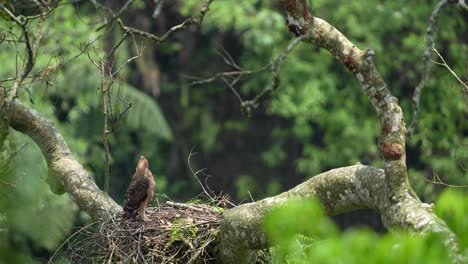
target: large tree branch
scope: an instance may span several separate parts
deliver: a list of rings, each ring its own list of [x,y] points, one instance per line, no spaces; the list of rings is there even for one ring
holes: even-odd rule
[[[51,121],[38,112],[28,108],[18,102],[12,101],[7,106],[7,114],[12,128],[31,137],[40,148],[47,162],[49,171],[49,177],[48,182],[53,192],[59,194],[67,192],[75,203],[85,212],[89,214],[93,219],[103,219],[113,215],[122,209],[112,198],[100,190],[88,173],[79,162],[75,159],[61,134]]]
[[[411,188],[408,181],[406,165],[405,144],[405,138],[406,130],[402,110],[398,104],[398,100],[390,92],[385,82],[377,70],[373,63],[374,50],[368,49],[363,51],[359,49],[340,32],[335,28],[322,19],[314,18],[313,34],[308,40],[329,51],[334,57],[345,65],[354,75],[361,85],[362,88],[370,100],[376,111],[380,120],[381,128],[381,133],[379,139],[380,152],[385,162],[385,177],[394,196],[404,197],[407,192],[416,197]]]
[[[329,215],[335,215],[348,211],[366,208],[374,209],[381,213],[383,222],[387,228],[403,228],[413,230],[421,233],[436,232],[445,235],[445,242],[454,252],[458,252],[458,245],[455,236],[441,219],[432,213],[432,205],[422,203],[417,199],[409,195],[401,199],[396,204],[391,198],[391,192],[385,180],[385,174],[383,170],[363,165],[352,166],[335,169],[316,176],[286,192],[260,201],[241,205],[226,211],[221,226],[222,243],[220,247],[220,253],[225,263],[254,263],[257,250],[267,248],[271,246],[262,227],[264,217],[273,209],[289,201],[297,199],[308,199],[313,196],[319,199]]]
[[[362,88],[370,100],[376,111],[380,120],[381,128],[381,132],[379,140],[380,152],[385,162],[385,177],[392,191],[392,195],[397,199],[404,196],[409,192],[412,196],[417,197],[412,190],[408,180],[407,174],[405,148],[405,141],[406,129],[401,108],[398,104],[398,99],[391,94],[385,82],[375,67],[373,62],[374,52],[372,49],[360,50],[340,32],[334,27],[325,21],[316,17],[312,18],[307,8],[305,0],[284,0],[286,15],[286,22],[289,29],[296,35],[308,35],[305,41],[315,44],[324,49],[329,51],[332,55],[352,72],[361,85]]]
[[[360,50],[339,31],[322,19],[312,17],[307,8],[305,0],[284,0],[286,15],[286,23],[291,32],[299,36],[307,36],[305,40],[327,50],[353,73],[374,107],[380,120],[381,130],[379,141],[380,152],[385,163],[383,171],[378,169],[359,165],[330,171],[315,177],[285,193],[256,202],[239,206],[225,212],[225,218],[222,224],[222,238],[220,253],[225,263],[250,263],[256,258],[255,250],[267,248],[269,244],[262,227],[264,217],[271,209],[292,199],[306,199],[312,195],[317,197],[331,215],[350,210],[362,208],[371,208],[380,211],[384,225],[389,228],[403,228],[421,233],[436,232],[444,234],[446,238],[445,244],[451,249],[456,257],[459,252],[456,237],[443,221],[433,214],[431,206],[421,202],[410,186],[407,173],[405,150],[405,139],[406,129],[401,108],[396,97],[391,94],[385,82],[373,64],[374,51],[370,49]]]

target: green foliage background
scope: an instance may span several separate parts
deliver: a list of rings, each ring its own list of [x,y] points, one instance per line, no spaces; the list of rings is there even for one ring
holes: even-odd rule
[[[295,201],[275,209],[265,218],[264,227],[270,239],[278,245],[270,250],[274,263],[407,263],[451,263],[448,248],[441,246],[445,238],[436,233],[423,237],[405,232],[396,231],[383,235],[379,235],[365,227],[348,230],[344,232],[339,231],[335,224],[327,217],[318,201],[314,200],[310,201]],[[458,206],[453,206],[454,203],[467,202],[468,195],[450,190],[443,192],[437,203],[436,211],[438,215],[446,220],[451,229],[457,233],[465,256],[468,252],[466,245],[468,229],[468,220],[463,215],[467,210],[466,205]],[[299,216],[293,219],[291,215]]]
[[[189,199],[202,191],[188,169],[187,158],[192,148],[199,153],[190,161],[195,170],[206,167],[212,176],[207,182],[214,191],[230,194],[234,201],[250,200],[250,194],[256,199],[279,193],[323,171],[360,162],[379,167],[383,166],[377,150],[377,137],[380,130],[377,116],[352,75],[326,52],[308,45],[300,45],[290,54],[281,67],[281,84],[278,90],[254,112],[250,120],[241,115],[238,100],[222,82],[192,87],[187,75],[208,77],[219,71],[230,70],[216,53],[223,47],[246,69],[260,68],[281,53],[293,37],[285,28],[281,1],[251,0],[216,0],[209,11],[201,28],[182,31],[159,47],[145,42],[145,48],[158,50],[153,59],[159,68],[161,93],[159,97],[152,96],[142,88],[143,73],[132,63],[119,74],[123,84],[115,83],[112,95],[115,113],[122,113],[126,104],[119,100],[118,91],[132,106],[121,120],[114,120],[118,127],[110,137],[111,161],[111,196],[120,203],[138,157],[144,154],[150,161],[152,170],[157,180],[157,193],[167,195],[175,200]],[[102,117],[98,87],[102,77],[85,54],[72,60],[88,42],[94,41],[96,48],[104,47],[104,41],[95,29],[102,20],[91,2],[60,6],[43,25],[44,36],[34,72],[58,65],[62,58],[68,62],[48,78],[27,85],[21,91],[20,100],[50,118],[62,132],[75,155],[93,175],[99,186],[103,186],[104,157],[102,145]],[[23,258],[25,263],[33,261],[30,256],[48,256],[72,231],[72,227],[82,225],[90,220],[66,197],[52,194],[47,185],[47,168],[39,150],[30,140],[12,130],[1,155],[0,192],[0,255],[8,260]],[[375,63],[394,94],[400,99],[407,125],[411,118],[411,97],[420,77],[426,22],[437,1],[358,1],[350,2],[313,0],[315,14],[333,24],[360,48],[372,47],[376,53]],[[442,188],[425,182],[436,175],[449,184],[467,184],[468,142],[467,97],[461,93],[459,85],[446,69],[432,65],[430,81],[422,97],[420,121],[416,135],[408,141],[407,155],[410,179],[424,201],[435,202]],[[324,257],[316,256],[319,262],[348,247],[353,247],[347,252],[364,252],[376,239],[384,250],[401,238],[401,247],[426,252],[423,248],[433,249],[435,239],[418,240],[399,234],[381,238],[369,231],[341,234],[327,219],[317,218],[326,230],[304,230],[329,240],[312,245],[313,250],[297,248],[290,235],[278,238],[286,241],[286,253],[278,252],[279,257],[293,250],[302,250],[305,257],[323,247]],[[466,74],[467,50],[466,40],[467,22],[466,12],[451,5],[441,13],[435,45],[454,70],[462,76]],[[197,0],[173,1],[165,6],[157,23],[150,19],[152,11],[146,1],[137,1],[122,17],[125,23],[137,27],[145,21],[151,25],[149,31],[159,34],[181,21],[184,17],[198,12],[201,2]],[[466,249],[466,209],[461,202],[466,199],[464,188],[461,193],[443,193],[437,212],[455,228]],[[15,75],[15,46],[4,40],[0,45],[0,80]],[[245,100],[253,97],[270,81],[270,73],[264,72],[243,82],[237,88]],[[117,54],[116,66],[131,57],[131,42],[123,45]],[[402,250],[393,255],[395,261],[412,258],[425,261],[428,255],[414,256]],[[1,16],[0,30],[19,32],[12,22]],[[115,28],[106,34],[110,42],[116,42],[121,33]],[[92,49],[89,55],[93,60],[102,55],[99,50]],[[354,258],[337,254],[336,261]],[[443,249],[434,249],[437,256],[444,257]],[[113,1],[118,8],[125,1]],[[381,250],[377,250],[374,257],[377,262]]]

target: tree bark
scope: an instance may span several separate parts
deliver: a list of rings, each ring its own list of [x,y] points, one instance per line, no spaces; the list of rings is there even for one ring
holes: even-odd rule
[[[10,125],[15,130],[27,135],[40,147],[41,151],[47,162],[49,171],[48,183],[54,193],[59,194],[67,192],[80,209],[87,213],[94,219],[102,219],[111,217],[122,210],[120,206],[111,198],[106,194],[100,190],[88,173],[79,162],[75,159],[61,134],[51,121],[36,111],[28,108],[17,102],[13,101],[9,103],[7,108]]]
[[[355,165],[336,169],[318,175],[284,193],[255,202],[241,205],[226,211],[221,226],[221,238],[220,253],[224,263],[254,263],[257,250],[266,248],[270,246],[262,227],[264,217],[273,209],[289,201],[300,199],[310,199],[312,196],[318,198],[329,215],[334,215],[349,211],[367,208],[376,210],[381,213],[382,221],[387,228],[397,228],[411,230],[424,234],[434,232],[442,233],[445,237],[445,243],[454,253],[459,251],[456,237],[443,221],[432,212],[433,205],[422,203],[412,196],[408,195],[397,202],[393,202],[391,190],[385,180],[385,171],[374,167],[359,165]]]

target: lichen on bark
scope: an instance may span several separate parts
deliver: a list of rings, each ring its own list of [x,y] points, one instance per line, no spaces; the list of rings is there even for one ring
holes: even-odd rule
[[[407,175],[405,148],[406,127],[403,118],[403,113],[396,98],[390,92],[385,82],[373,64],[374,51],[372,49],[360,50],[339,31],[322,19],[314,18],[313,28],[309,30],[307,41],[327,50],[339,61],[352,72],[373,105],[380,120],[381,130],[379,142],[381,155],[385,163],[384,170],[360,165],[337,169],[314,177],[287,192],[253,203],[245,204],[226,211],[221,230],[224,234],[221,246],[221,256],[225,263],[252,263],[255,258],[252,250],[269,246],[264,234],[257,234],[262,228],[262,219],[272,208],[292,199],[307,199],[312,196],[317,197],[323,204],[327,212],[331,215],[362,208],[371,208],[380,212],[384,225],[390,229],[398,228],[425,234],[429,232],[442,233],[446,238],[445,243],[452,251],[455,261],[459,260],[459,250],[456,237],[446,224],[431,211],[429,205],[422,203],[411,187]],[[297,7],[303,8],[301,0],[285,0],[286,22],[290,31],[297,35],[306,34],[298,31],[309,24],[301,19]]]
[[[35,143],[39,146],[43,155],[47,162],[49,171],[48,183],[54,193],[59,194],[68,193],[73,201],[85,212],[89,214],[93,219],[100,219],[112,217],[117,213],[121,211],[121,207],[111,198],[106,194],[100,190],[88,173],[78,161],[74,157],[61,134],[51,121],[41,114],[14,101],[8,103],[8,110],[9,124],[12,128],[31,137]]]

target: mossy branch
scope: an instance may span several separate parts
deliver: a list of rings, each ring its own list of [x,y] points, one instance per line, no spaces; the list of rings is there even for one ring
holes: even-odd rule
[[[54,193],[59,194],[66,192],[70,195],[72,200],[85,212],[90,215],[93,219],[103,219],[111,217],[122,210],[120,206],[111,198],[106,194],[100,190],[89,174],[75,158],[71,152],[59,130],[55,127],[53,123],[44,116],[36,111],[28,108],[20,103],[13,101],[8,103],[7,108],[7,114],[12,128],[20,132],[29,136],[40,148],[43,155],[47,162],[49,173],[48,181],[51,188]]]

